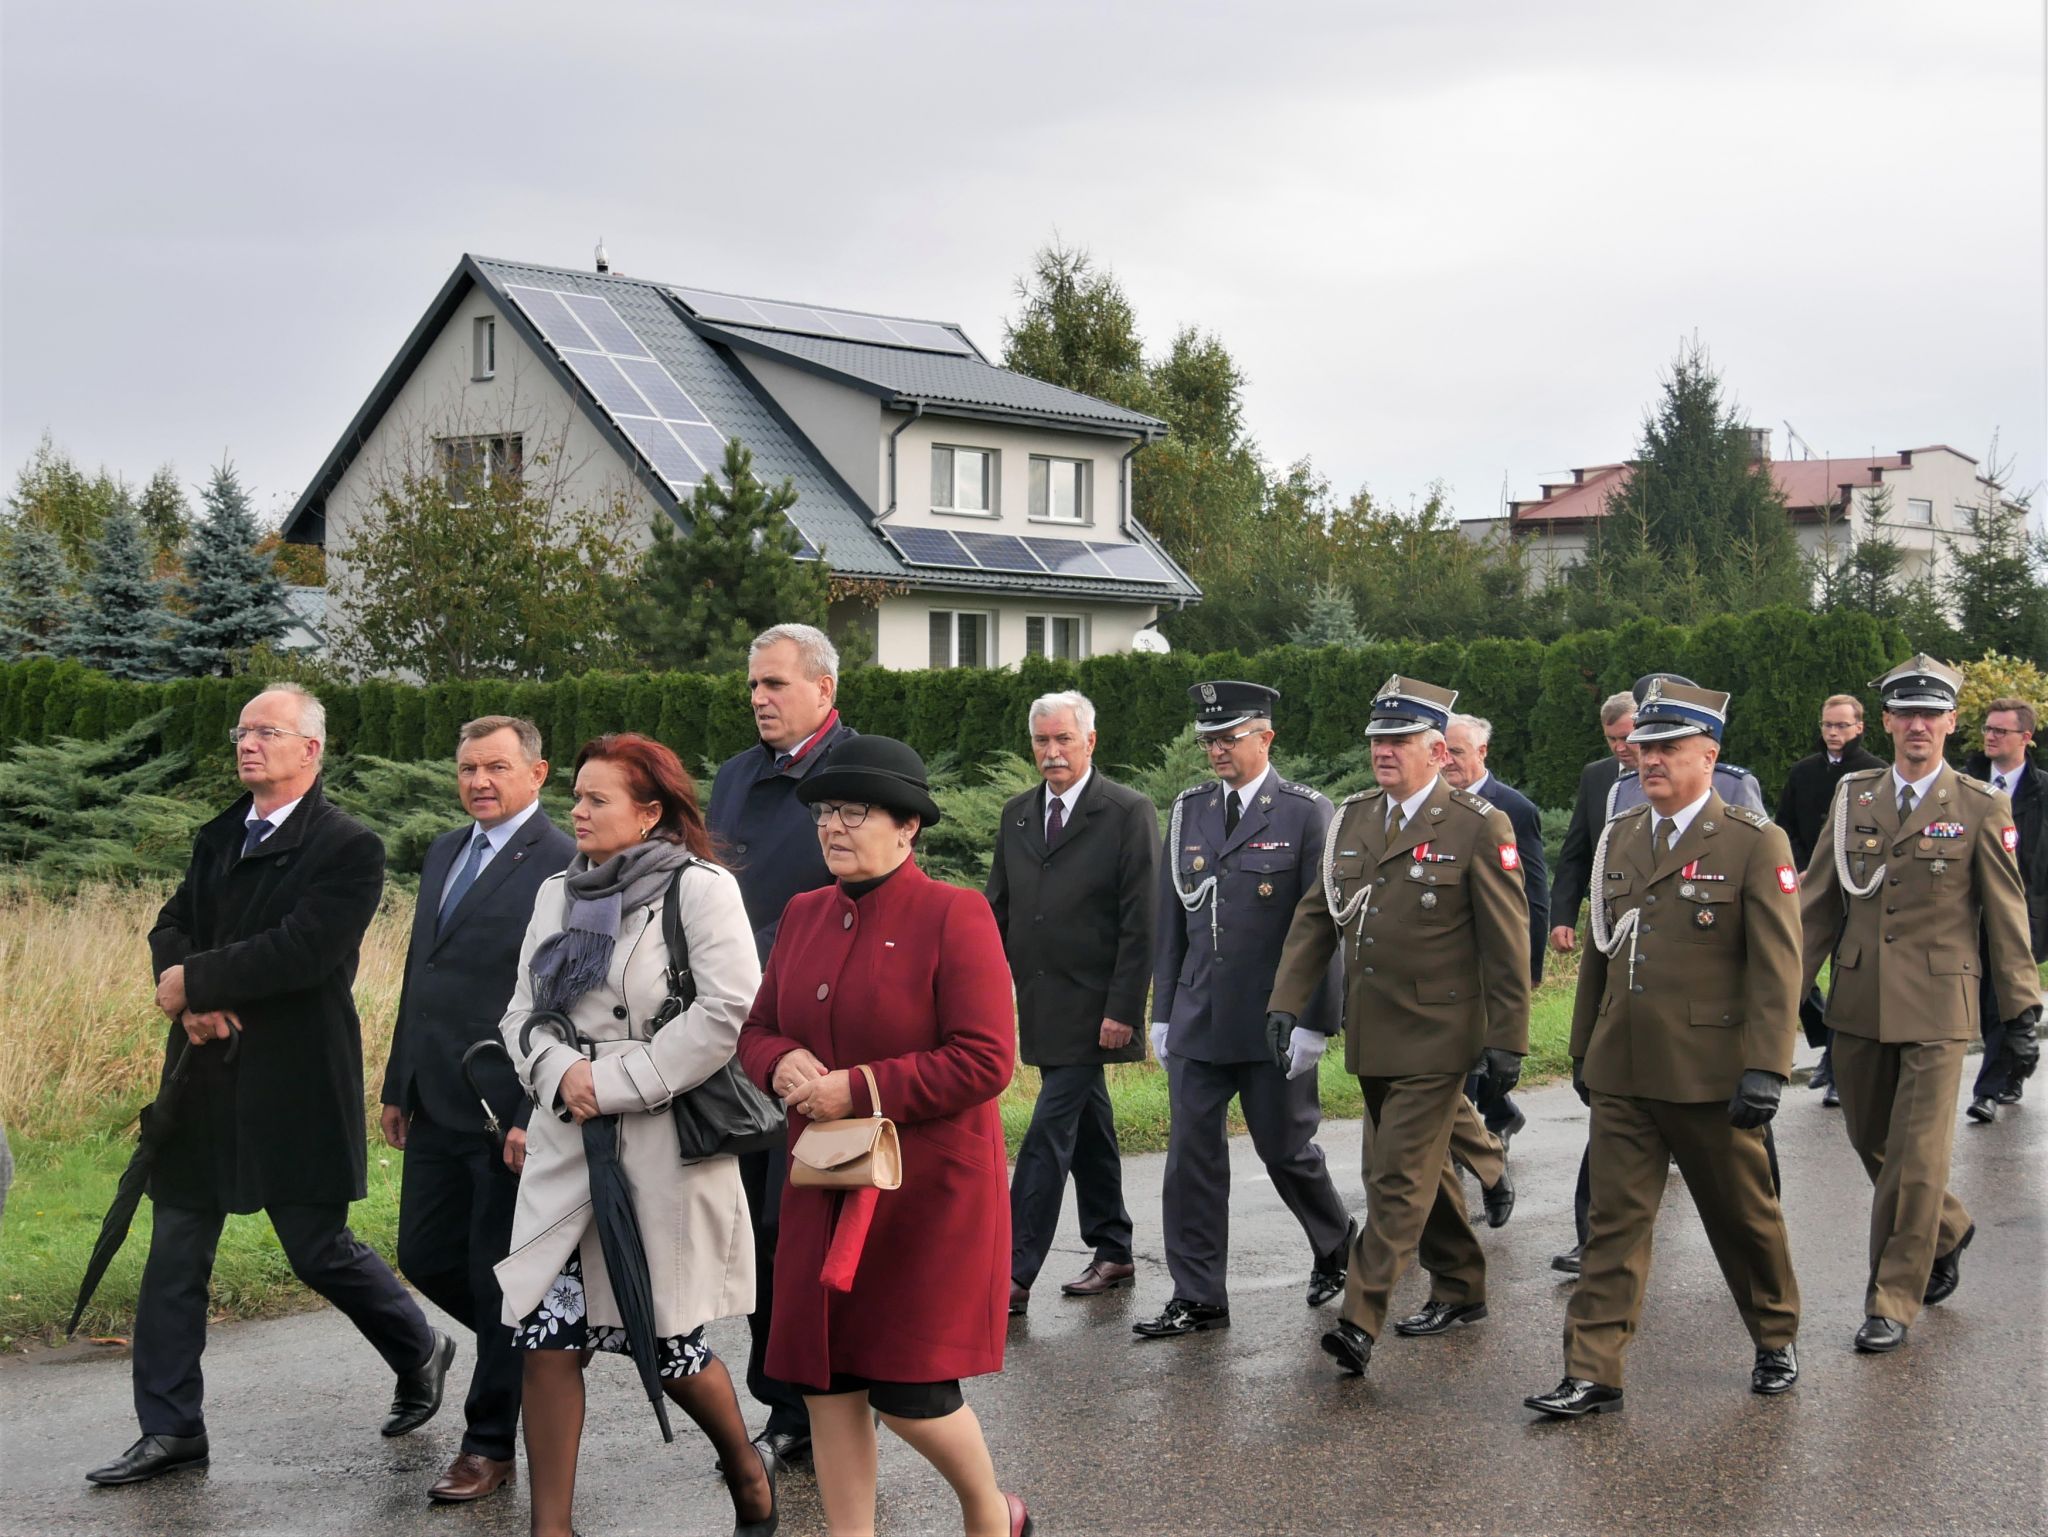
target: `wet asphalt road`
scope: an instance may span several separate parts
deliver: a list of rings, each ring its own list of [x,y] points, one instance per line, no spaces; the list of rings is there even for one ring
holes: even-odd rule
[[[1675,1169],[1660,1224],[1648,1308],[1628,1359],[1628,1412],[1570,1424],[1537,1421],[1519,1400],[1558,1381],[1565,1286],[1547,1261],[1570,1243],[1570,1195],[1586,1114],[1567,1088],[1524,1095],[1530,1123],[1513,1148],[1520,1202],[1508,1227],[1487,1234],[1491,1320],[1432,1340],[1385,1339],[1365,1380],[1340,1378],[1316,1345],[1334,1311],[1305,1308],[1306,1246],[1242,1138],[1234,1149],[1233,1328],[1171,1342],[1136,1343],[1128,1325],[1163,1305],[1170,1288],[1157,1248],[1161,1156],[1129,1159],[1125,1189],[1139,1229],[1139,1286],[1089,1303],[1062,1299],[1055,1284],[1085,1263],[1071,1217],[1000,1377],[969,1384],[1005,1485],[1025,1494],[1043,1535],[1095,1533],[2041,1532],[2044,1528],[2044,1151],[2048,1102],[2006,1112],[1991,1129],[1959,1122],[1953,1184],[1979,1223],[1957,1296],[1925,1314],[1897,1355],[1856,1357],[1849,1340],[1861,1317],[1869,1189],[1834,1113],[1795,1087],[1777,1121],[1795,1263],[1803,1292],[1802,1381],[1789,1397],[1763,1401],[1746,1391],[1751,1351]],[[11,1533],[373,1533],[466,1537],[526,1531],[524,1488],[465,1508],[429,1508],[422,1493],[460,1441],[458,1378],[440,1419],[396,1443],[377,1436],[390,1378],[339,1315],[324,1309],[287,1319],[216,1327],[206,1361],[213,1466],[128,1490],[91,1490],[80,1475],[133,1438],[126,1357],[30,1362],[0,1367],[0,1528]],[[678,1414],[678,1443],[664,1448],[626,1363],[596,1362],[576,1515],[584,1534],[729,1532],[731,1515],[704,1443]],[[883,1532],[958,1532],[957,1507],[937,1475],[885,1434],[878,1524]],[[1333,1123],[1323,1137],[1348,1204],[1360,1207],[1357,1123]],[[824,1531],[808,1474],[783,1479],[784,1532]],[[712,1340],[728,1361],[744,1357],[744,1327],[721,1323]],[[1395,1295],[1397,1310],[1423,1301],[1426,1282],[1412,1271]]]

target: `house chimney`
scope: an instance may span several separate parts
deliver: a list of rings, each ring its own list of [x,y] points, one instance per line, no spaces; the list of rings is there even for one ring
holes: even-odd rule
[[[610,263],[601,235],[595,250],[595,271],[600,274],[607,274],[610,270]]]
[[[1767,427],[1743,426],[1735,429],[1745,435],[1748,457],[1752,463],[1768,463],[1771,459],[1771,442],[1774,431]]]

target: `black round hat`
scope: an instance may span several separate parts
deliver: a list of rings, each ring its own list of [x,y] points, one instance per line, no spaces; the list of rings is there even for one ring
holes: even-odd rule
[[[927,828],[943,818],[929,790],[926,766],[915,750],[898,740],[872,735],[849,735],[830,748],[821,764],[801,782],[797,790],[797,800],[807,805],[823,800],[863,802],[880,806],[902,815],[916,815]]]

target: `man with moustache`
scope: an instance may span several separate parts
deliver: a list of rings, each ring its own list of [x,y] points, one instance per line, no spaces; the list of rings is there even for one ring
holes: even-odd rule
[[[1269,1005],[1268,1036],[1276,1061],[1284,1061],[1295,1025],[1341,945],[1345,964],[1347,1068],[1359,1077],[1371,1126],[1367,1222],[1352,1252],[1341,1318],[1321,1344],[1347,1373],[1364,1374],[1385,1320],[1391,1290],[1414,1252],[1432,1276],[1426,1306],[1394,1325],[1402,1335],[1431,1336],[1486,1318],[1484,1255],[1467,1219],[1461,1181],[1449,1153],[1468,1073],[1480,1070],[1493,1097],[1512,1089],[1527,1051],[1530,990],[1528,917],[1513,829],[1505,813],[1443,781],[1444,735],[1456,694],[1428,683],[1396,676],[1378,691],[1366,729],[1377,786],[1344,802],[1327,838],[1318,878],[1295,908]]]
[[[477,1357],[464,1406],[465,1431],[459,1452],[428,1492],[435,1503],[470,1502],[512,1482],[523,1364],[500,1317],[502,1298],[493,1268],[509,1251],[530,1103],[501,1052],[481,1052],[465,1075],[464,1054],[479,1041],[497,1042],[499,1022],[516,983],[519,953],[541,883],[567,866],[575,841],[550,821],[538,800],[549,771],[538,729],[528,720],[499,715],[470,720],[458,732],[455,782],[470,822],[436,839],[426,852],[382,1098],[381,1129],[388,1146],[405,1151],[397,1247],[400,1270],[425,1296],[476,1333]],[[485,1142],[485,1113],[471,1076],[505,1135],[501,1154],[493,1154]]]
[[[765,965],[785,908],[793,896],[832,884],[809,809],[797,800],[796,791],[837,743],[856,734],[841,721],[835,704],[839,655],[825,633],[808,624],[784,623],[765,629],[750,645],[748,672],[751,704],[760,741],[724,762],[715,776],[706,821],[721,855],[739,882],[761,962]],[[740,1155],[742,1181],[748,1194],[756,1251],[756,1309],[749,1319],[751,1341],[746,1380],[750,1394],[770,1411],[757,1443],[772,1468],[805,1462],[810,1456],[809,1418],[800,1389],[768,1376],[765,1361],[772,1318],[773,1273],[786,1154],[780,1148]]]
[[[1082,1235],[1093,1251],[1090,1263],[1061,1289],[1069,1297],[1095,1297],[1133,1282],[1132,1222],[1123,1200],[1120,1157],[1104,1064],[1143,1060],[1144,1042],[1139,1029],[1151,975],[1158,817],[1149,799],[1094,770],[1095,706],[1077,691],[1036,698],[1027,713],[1031,750],[1044,783],[1004,804],[986,893],[1004,940],[1016,990],[1022,1061],[1040,1068],[1041,1086],[1012,1176],[1011,1316],[1022,1315],[1053,1240],[1070,1171],[1074,1182]]]
[[[1942,1302],[1959,1286],[1960,1255],[1976,1235],[1969,1213],[1947,1188],[1958,1092],[1967,1043],[1978,1034],[1980,928],[2004,1025],[2003,1055],[2015,1080],[2024,1080],[2037,1065],[2041,988],[2031,949],[2011,803],[1989,784],[1958,774],[1943,761],[1943,745],[1953,731],[1960,673],[1921,653],[1875,681],[1896,755],[1891,769],[1847,774],[1837,788],[1826,840],[1816,850],[1801,885],[1805,986],[1832,960],[1828,1010],[1845,1128],[1874,1185],[1864,1322],[1853,1338],[1858,1352],[1887,1353],[1901,1347],[1922,1306]]]

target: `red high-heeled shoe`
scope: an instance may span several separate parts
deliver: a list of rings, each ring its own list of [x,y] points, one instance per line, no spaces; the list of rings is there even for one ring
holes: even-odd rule
[[[1034,1524],[1022,1499],[1016,1494],[1006,1492],[1004,1496],[1008,1506],[1010,1518],[1009,1529],[1011,1537],[1031,1537],[1034,1530]]]

